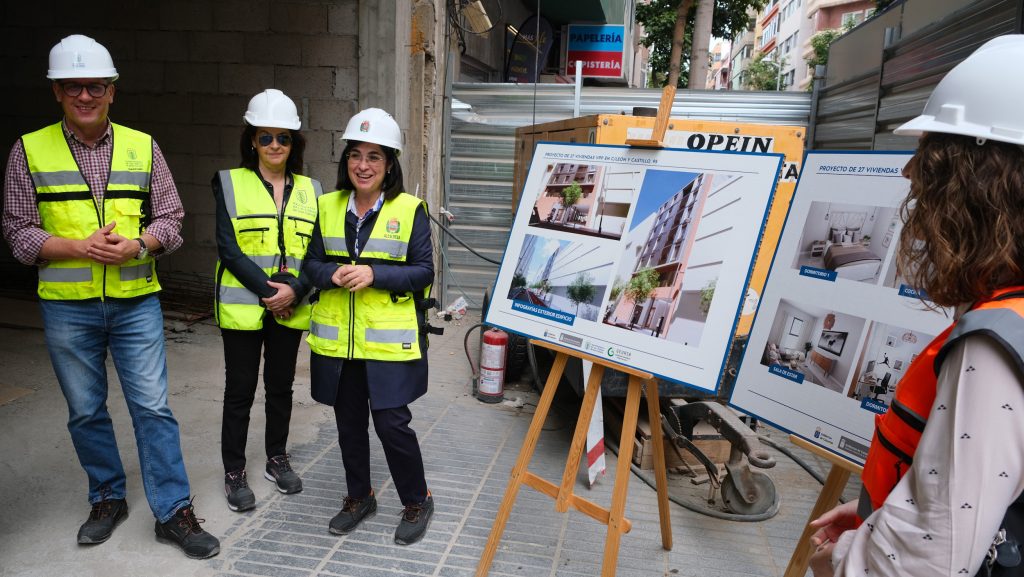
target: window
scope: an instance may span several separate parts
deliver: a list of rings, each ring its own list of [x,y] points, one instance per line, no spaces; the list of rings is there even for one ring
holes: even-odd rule
[[[841,20],[841,26],[856,26],[863,20],[864,14],[861,10],[852,12],[843,13]]]
[[[762,31],[762,36],[760,44],[761,47],[765,46],[775,38],[778,31],[779,23],[779,18],[773,18],[772,21],[767,24]]]

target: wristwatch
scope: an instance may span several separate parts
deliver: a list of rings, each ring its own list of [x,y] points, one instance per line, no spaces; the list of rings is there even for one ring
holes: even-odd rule
[[[141,237],[135,239],[140,246],[140,250],[135,259],[140,260],[144,259],[148,254],[148,247],[144,241]]]

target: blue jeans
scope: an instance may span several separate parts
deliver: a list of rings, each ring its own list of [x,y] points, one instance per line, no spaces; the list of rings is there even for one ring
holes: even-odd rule
[[[123,499],[126,493],[126,479],[107,405],[108,387],[105,360],[109,349],[122,387],[135,432],[144,487],[151,510],[160,523],[169,520],[177,510],[189,502],[190,489],[181,452],[178,425],[167,403],[168,388],[162,313],[158,296],[152,295],[138,299],[95,301],[62,301],[40,300],[46,341],[53,367],[69,408],[68,428],[80,462],[88,477],[90,504],[106,498]]]

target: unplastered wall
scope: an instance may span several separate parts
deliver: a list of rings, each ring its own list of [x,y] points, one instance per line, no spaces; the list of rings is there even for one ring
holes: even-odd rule
[[[110,119],[152,134],[165,154],[185,205],[184,248],[161,262],[160,270],[171,290],[177,277],[192,286],[212,280],[216,251],[213,232],[214,207],[209,182],[216,170],[238,166],[242,115],[251,96],[270,87],[282,90],[297,103],[307,143],[305,158],[308,174],[322,181],[326,190],[333,189],[342,145],[338,140],[349,117],[358,109],[358,0],[204,0],[200,1],[132,0],[95,0],[85,4],[63,0],[42,0],[33,2],[4,2],[0,11],[0,52],[7,69],[0,77],[5,106],[0,107],[0,161],[5,167],[10,146],[24,133],[58,120],[62,116],[46,77],[48,50],[63,37],[77,32],[95,38],[109,48],[120,76]],[[11,262],[10,250],[1,242],[0,261]]]

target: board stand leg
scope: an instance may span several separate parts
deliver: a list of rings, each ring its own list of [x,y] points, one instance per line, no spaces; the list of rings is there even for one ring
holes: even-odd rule
[[[792,443],[830,461],[832,465],[826,481],[812,510],[785,572],[783,577],[804,577],[814,548],[809,540],[815,531],[809,523],[834,507],[838,502],[852,473],[860,474],[862,467],[855,463],[823,449],[795,435],[791,435],[790,439]]]
[[[475,573],[476,577],[484,577],[488,574],[520,487],[525,484],[554,499],[556,511],[565,512],[571,507],[607,526],[607,532],[601,577],[613,577],[616,571],[621,535],[630,531],[632,523],[624,516],[633,448],[633,436],[636,426],[642,391],[646,388],[649,410],[654,415],[659,414],[657,384],[650,373],[616,365],[604,359],[541,341],[531,341],[533,345],[543,346],[556,352],[555,360],[512,472],[511,477]],[[574,488],[591,418],[606,367],[624,371],[630,375],[622,433],[611,506],[609,510],[574,494]],[[556,485],[527,470],[552,402],[558,384],[570,355],[595,363],[589,379],[560,485]],[[663,548],[671,550],[672,542],[667,487],[667,475],[661,436],[654,435],[660,525]]]

